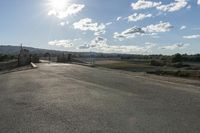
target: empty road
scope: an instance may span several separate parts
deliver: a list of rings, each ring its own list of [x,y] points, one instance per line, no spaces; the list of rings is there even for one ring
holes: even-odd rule
[[[55,64],[57,63],[48,64],[43,63],[36,69],[14,72],[0,75],[0,132],[3,133],[200,133],[200,88],[188,85],[175,84],[164,82],[160,82],[146,78],[141,75],[128,74],[120,71],[92,68],[83,66],[68,64]]]

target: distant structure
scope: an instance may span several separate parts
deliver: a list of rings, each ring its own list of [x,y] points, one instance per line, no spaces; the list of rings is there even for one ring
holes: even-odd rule
[[[62,63],[70,63],[72,60],[72,54],[69,54],[65,55],[64,53],[58,57],[57,62]]]
[[[22,66],[29,65],[31,61],[31,56],[28,50],[23,48],[22,43],[21,46],[20,52],[18,56],[18,66]]]
[[[45,53],[44,55],[45,59],[48,58],[47,60],[48,60],[50,64],[51,60],[51,54],[49,53]]]
[[[68,54],[68,56],[67,61],[70,62],[72,61],[72,54]]]

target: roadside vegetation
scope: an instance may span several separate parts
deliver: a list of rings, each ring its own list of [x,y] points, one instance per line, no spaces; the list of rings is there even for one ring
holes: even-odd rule
[[[145,72],[149,74],[163,75],[181,77],[187,78],[200,79],[200,54],[194,55],[189,55],[183,54],[185,55],[178,54],[176,54],[172,56],[154,55],[147,55],[141,56],[143,55],[134,56],[130,55],[132,56],[125,55],[119,58],[115,58],[107,60],[108,59],[96,59],[95,62],[95,66],[98,67],[104,67],[112,69],[116,69],[128,71],[137,72]]]
[[[5,54],[0,54],[0,62],[4,62],[16,59],[17,58],[13,55]]]
[[[138,55],[107,53],[80,52],[55,51],[53,50],[38,49],[26,47],[30,52],[32,56],[32,62],[37,63],[39,62],[39,59],[45,59],[49,60],[49,57],[44,57],[47,52],[50,56],[51,61],[59,62],[64,63],[74,62],[82,64],[86,63],[92,66],[97,67],[104,67],[106,68],[122,70],[134,72],[143,72],[151,74],[162,75],[182,77],[187,78],[200,79],[200,54],[190,55],[177,53],[177,54],[171,56],[167,55]],[[19,53],[20,47],[14,46],[0,46],[0,68],[5,69],[1,67],[6,67],[5,62],[13,61],[13,60],[17,61],[17,58]]]

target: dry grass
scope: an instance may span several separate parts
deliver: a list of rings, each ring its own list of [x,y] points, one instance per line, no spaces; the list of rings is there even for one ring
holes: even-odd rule
[[[114,60],[108,59],[110,60],[99,60],[95,61],[95,67],[103,67],[111,69],[115,69],[128,71],[135,72],[146,72],[152,74],[161,75],[165,76],[166,75],[180,77],[196,79],[200,79],[200,71],[198,70],[186,70],[189,68],[179,68],[164,66],[151,66],[149,63],[145,62],[139,62],[137,61],[135,62],[131,60],[131,61],[124,60],[126,61],[120,60]]]
[[[154,67],[147,64],[142,63],[138,64],[140,63],[136,63],[125,61],[115,61],[109,60],[106,60],[102,61],[97,61],[95,62],[95,66],[99,67],[103,67],[112,69],[116,69],[129,71],[136,72],[142,72],[149,71],[154,69]]]

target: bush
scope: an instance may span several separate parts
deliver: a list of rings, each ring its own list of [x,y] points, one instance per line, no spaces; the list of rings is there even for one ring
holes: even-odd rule
[[[173,56],[172,57],[172,61],[173,63],[182,62],[182,58],[183,59],[181,54],[178,53]]]
[[[168,71],[159,70],[155,71],[150,71],[146,73],[150,74],[163,75],[168,75],[180,77],[187,77],[191,76],[189,72],[181,71]]]
[[[150,65],[155,66],[164,66],[166,64],[164,62],[156,60],[151,60]]]
[[[190,65],[186,64],[181,63],[183,62],[177,62],[179,63],[175,63],[171,65],[172,67],[181,68],[186,67],[190,67]]]
[[[5,55],[7,54],[4,55],[0,54],[0,62],[8,61],[11,60],[15,59],[15,56],[11,55]]]
[[[181,77],[189,77],[191,75],[189,73],[182,71],[177,71],[175,74],[176,76]]]
[[[33,56],[32,54],[31,61],[34,63],[39,63],[39,56],[35,54]]]

